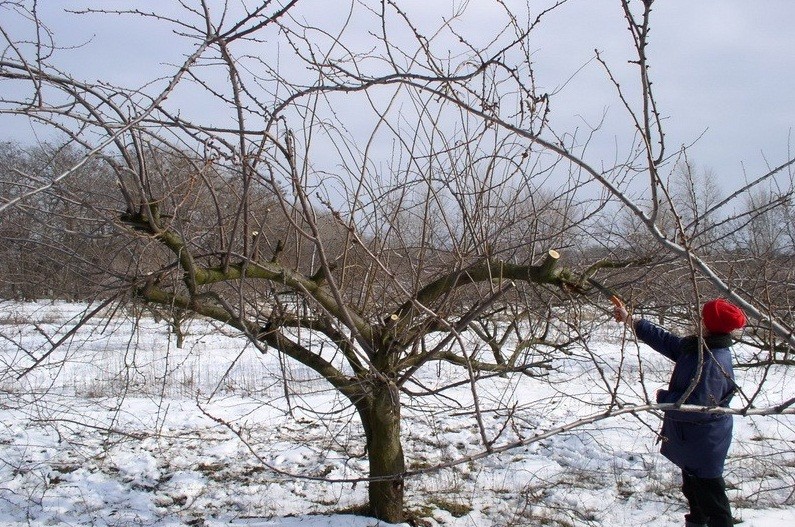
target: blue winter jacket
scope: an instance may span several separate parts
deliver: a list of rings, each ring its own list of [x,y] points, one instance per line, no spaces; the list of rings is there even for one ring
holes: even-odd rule
[[[663,424],[661,454],[688,473],[699,478],[716,478],[722,476],[726,456],[731,442],[733,419],[731,415],[722,415],[700,412],[688,412],[670,410],[665,412]],[[698,370],[698,336],[678,337],[646,320],[635,321],[635,331],[639,339],[675,363],[667,390],[660,390],[657,395],[657,403],[677,403],[687,390]],[[706,336],[703,357],[702,372],[694,390],[683,404],[703,406],[719,406],[728,407],[736,387],[734,380],[730,348],[732,341],[728,334]]]

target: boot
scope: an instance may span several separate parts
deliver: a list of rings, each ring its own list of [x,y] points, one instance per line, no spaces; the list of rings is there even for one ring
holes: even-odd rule
[[[685,526],[686,527],[707,527],[707,525],[706,524],[696,523],[690,521],[686,521]]]

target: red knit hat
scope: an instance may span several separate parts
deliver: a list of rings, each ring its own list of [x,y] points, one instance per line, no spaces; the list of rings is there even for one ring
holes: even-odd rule
[[[742,328],[746,322],[746,317],[742,309],[722,298],[718,298],[705,303],[702,309],[702,317],[705,328],[711,333],[729,333],[736,329]]]

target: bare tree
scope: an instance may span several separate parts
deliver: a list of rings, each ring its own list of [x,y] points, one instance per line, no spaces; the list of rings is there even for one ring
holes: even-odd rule
[[[662,173],[667,163],[661,115],[652,93],[646,53],[651,1],[637,7],[621,1],[637,53],[639,101],[630,101],[616,80],[616,90],[634,124],[637,141],[626,161],[599,170],[586,160],[589,137],[558,133],[551,126],[551,96],[536,89],[530,36],[554,5],[524,18],[501,2],[507,31],[485,45],[458,29],[459,11],[429,30],[395,1],[350,2],[346,20],[331,20],[294,1],[258,3],[240,11],[225,3],[198,2],[177,12],[85,11],[82,16],[118,14],[170,24],[186,52],[169,76],[133,88],[83,80],[56,67],[57,51],[32,6],[14,2],[14,9],[29,18],[30,36],[14,39],[7,30],[5,52],[0,59],[0,79],[8,88],[0,99],[0,113],[30,119],[66,138],[69,149],[83,156],[46,177],[17,163],[11,170],[22,186],[2,196],[1,213],[8,215],[28,207],[49,214],[32,203],[37,199],[74,200],[66,185],[101,159],[104,168],[90,171],[105,187],[116,185],[113,196],[80,198],[81,214],[68,217],[111,228],[125,256],[113,263],[83,261],[104,277],[104,294],[156,306],[176,322],[186,313],[208,317],[245,333],[262,351],[271,348],[317,372],[354,406],[363,426],[370,465],[369,494],[372,515],[391,522],[402,521],[405,465],[400,432],[402,399],[431,392],[412,384],[419,369],[441,361],[460,367],[463,377],[474,384],[478,373],[534,375],[548,366],[548,356],[526,350],[561,350],[584,334],[563,330],[576,324],[553,315],[559,306],[593,290],[587,279],[631,261],[607,243],[607,259],[579,249],[592,242],[601,213],[623,207],[654,242],[648,248],[688,277],[696,276],[737,302],[789,347],[795,342],[790,321],[734,288],[732,275],[713,265],[704,247],[742,191],[716,203],[691,194],[682,203]],[[471,354],[460,335],[474,323],[489,353]],[[226,111],[212,118],[179,106],[186,96]],[[791,160],[747,185],[749,191],[793,164]],[[633,197],[629,184],[646,177],[645,199]],[[505,332],[515,332],[519,344],[508,350]],[[494,325],[497,313],[509,313],[507,326]],[[324,346],[310,346],[307,333],[322,339]],[[684,189],[696,188],[686,172]]]

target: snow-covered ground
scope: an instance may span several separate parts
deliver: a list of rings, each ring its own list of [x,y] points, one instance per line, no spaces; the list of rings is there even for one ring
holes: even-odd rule
[[[272,350],[263,355],[238,336],[193,320],[184,348],[177,350],[164,324],[126,312],[117,313],[118,321],[94,320],[72,340],[65,341],[33,371],[18,377],[72,327],[83,306],[59,303],[4,303],[0,310],[0,526],[41,525],[307,527],[385,525],[352,513],[366,501],[366,468],[361,427],[343,399],[303,367],[284,361]],[[623,402],[639,404],[665,384],[671,365],[646,348],[624,340],[618,325],[607,325],[593,335],[588,347],[554,361],[555,370],[540,379],[517,375],[478,381],[476,394],[482,420],[475,420],[475,398],[469,382],[424,399],[405,396],[403,439],[410,476],[407,481],[407,505],[425,524],[455,527],[521,525],[674,527],[683,524],[684,507],[677,470],[658,454],[654,436],[660,421],[652,413],[626,414],[601,420],[497,454],[470,459],[485,451],[484,441],[499,446],[524,440],[604,410],[614,394]],[[725,472],[736,517],[749,527],[795,526],[795,416],[735,417],[735,440]],[[756,407],[783,402],[795,395],[794,372],[776,367],[736,371],[745,397],[753,397]],[[432,365],[418,375],[424,388],[438,388],[450,382],[453,370]]]

